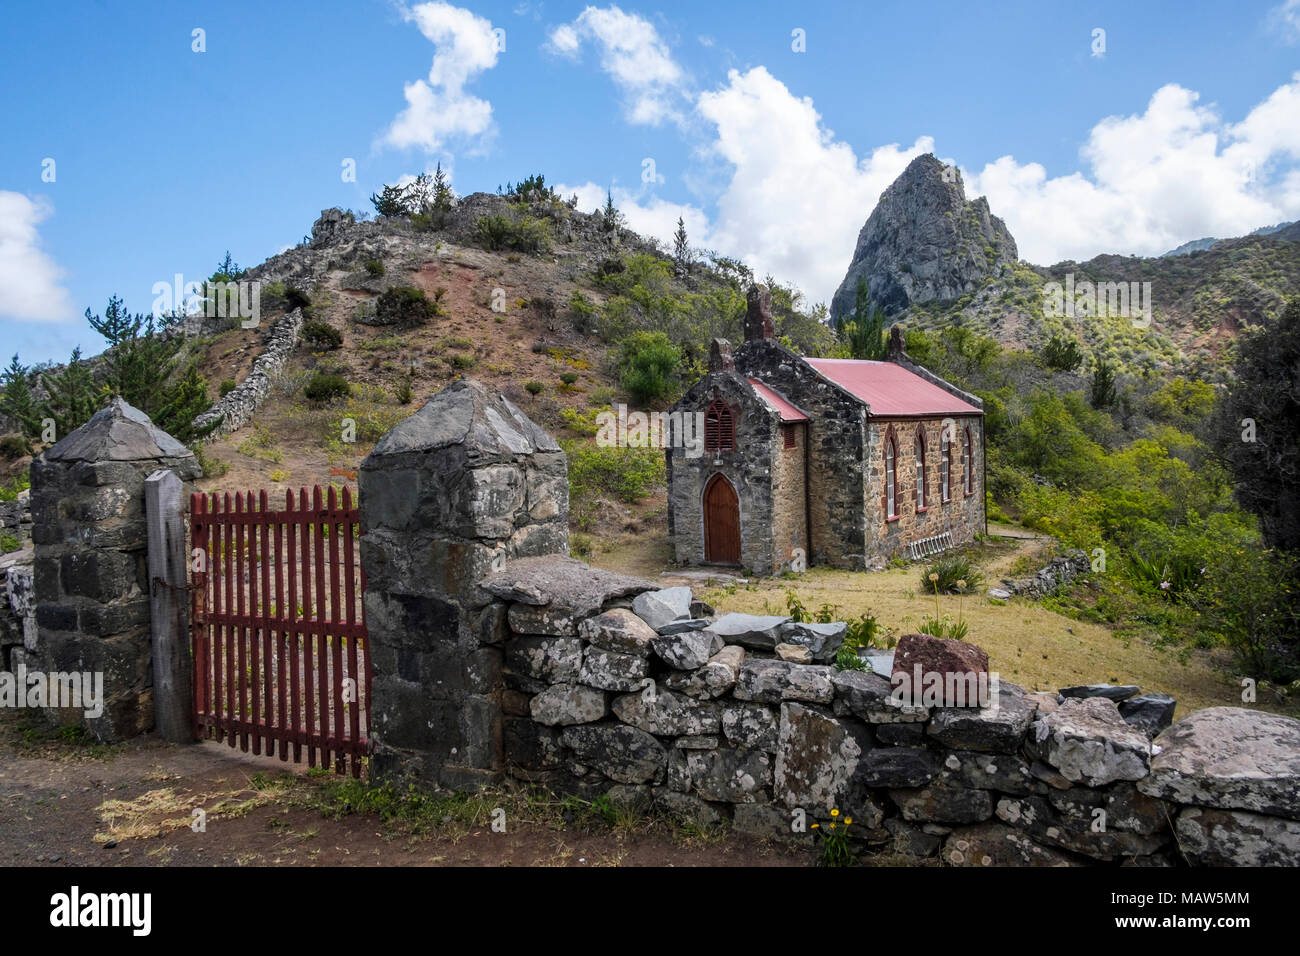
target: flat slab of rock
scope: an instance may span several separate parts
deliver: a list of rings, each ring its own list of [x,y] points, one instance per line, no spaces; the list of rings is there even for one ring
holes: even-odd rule
[[[1067,698],[1081,698],[1100,697],[1117,702],[1135,696],[1140,690],[1139,686],[1134,685],[1093,684],[1095,685],[1079,685],[1059,689],[1060,695]]]
[[[697,630],[702,630],[710,626],[711,620],[706,618],[689,618],[681,620],[676,620],[657,629],[658,633],[667,635]]]
[[[1147,776],[1151,760],[1151,742],[1144,734],[1125,723],[1113,701],[1103,697],[1067,698],[1055,712],[1039,717],[1031,728],[1028,743],[1031,752],[1072,782],[1081,782],[1089,786],[1102,786],[1120,780],[1141,780]]]
[[[987,791],[973,789],[944,782],[937,782],[920,788],[889,790],[890,797],[899,808],[904,820],[912,822],[927,822],[945,824],[974,823],[989,819],[995,813],[992,795]]]
[[[775,646],[776,659],[798,664],[810,664],[813,660],[812,651],[806,646],[799,644],[782,643]]]
[[[1169,695],[1160,693],[1148,693],[1121,701],[1118,706],[1120,714],[1126,722],[1150,736],[1154,737],[1172,724],[1176,706],[1176,699]]]
[[[927,720],[931,715],[928,708],[900,704],[894,701],[889,680],[876,673],[857,671],[832,671],[831,679],[837,704],[843,703],[853,715],[868,723],[878,724],[919,722]]]
[[[665,679],[665,685],[688,696],[703,699],[718,698],[734,688],[746,651],[741,646],[727,646],[711,657],[703,666],[692,672],[679,672],[668,675]]]
[[[719,635],[725,644],[739,644],[746,647],[770,651],[774,650],[776,644],[781,642],[780,631],[782,625],[790,621],[789,616],[763,616],[738,613],[729,613],[710,624],[709,630]]]
[[[1226,810],[1214,808],[1188,807],[1180,813],[1175,825],[1179,847],[1194,863],[1204,866],[1300,866],[1300,822],[1238,810]]]
[[[692,595],[690,587],[681,586],[642,592],[633,599],[632,610],[654,629],[658,630],[673,622],[690,617]]]
[[[549,726],[580,724],[601,720],[608,712],[607,694],[599,690],[576,684],[554,684],[532,698],[530,708],[532,719],[538,723]]]
[[[1077,865],[1066,855],[1056,850],[1038,845],[1025,834],[1003,824],[991,822],[955,829],[947,837],[940,855],[944,862],[954,866],[1043,866],[1056,867]]]
[[[1240,809],[1300,820],[1300,720],[1245,708],[1219,707],[1197,711],[1174,724],[1154,740],[1160,751],[1151,761],[1151,773],[1137,785],[1139,790],[1148,795],[1181,803],[1229,809]]]
[[[527,605],[543,605],[548,598],[557,612],[564,611],[570,618],[585,618],[597,612],[608,600],[642,593],[657,588],[652,582],[630,576],[593,568],[583,562],[557,554],[509,561],[502,570],[493,572],[479,581],[479,586],[497,598]]]
[[[738,700],[749,700],[767,703],[777,703],[790,700],[818,703],[830,703],[834,696],[833,676],[836,672],[831,667],[822,665],[801,665],[773,659],[747,659],[741,667],[733,693]]]
[[[801,645],[807,647],[813,659],[821,663],[829,663],[834,660],[847,634],[847,624],[843,622],[824,623],[791,621],[779,627],[778,638],[783,643]]]
[[[573,751],[578,760],[617,782],[627,784],[640,784],[661,779],[666,769],[667,752],[661,743],[648,733],[624,724],[588,724],[567,727],[561,736],[561,743]]]
[[[654,693],[632,693],[617,697],[612,706],[616,717],[623,722],[658,736],[694,736],[720,733],[721,726],[718,705],[710,701],[700,701],[658,687]]]
[[[980,708],[944,708],[935,710],[927,730],[928,734],[943,744],[954,749],[994,753],[1014,754],[1019,750],[1036,712],[1036,703],[1019,688],[1001,681],[996,707]]]
[[[857,772],[859,781],[865,786],[873,788],[916,788],[929,783],[940,771],[938,756],[933,752],[923,748],[901,747],[874,747],[862,757]]]
[[[659,634],[651,642],[651,646],[656,656],[671,667],[680,670],[694,670],[702,666],[724,647],[721,637],[708,630],[693,630],[672,634]]]
[[[823,812],[838,809],[843,813],[853,810],[848,804],[853,788],[853,778],[864,748],[847,724],[799,704],[786,704],[781,707],[780,729],[774,780],[774,799],[788,807]]]
[[[639,655],[617,653],[589,645],[585,650],[579,680],[583,684],[603,690],[625,692],[639,689],[648,672],[648,659]]]
[[[578,632],[580,637],[595,646],[612,652],[647,656],[651,650],[651,644],[657,633],[637,615],[625,608],[615,608],[581,622]]]

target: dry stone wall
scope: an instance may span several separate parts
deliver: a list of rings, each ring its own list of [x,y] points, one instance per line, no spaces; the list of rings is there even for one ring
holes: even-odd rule
[[[607,574],[563,557],[514,562],[481,582],[504,626],[501,700],[505,770],[510,776],[593,798],[599,795],[760,836],[816,840],[811,823],[850,819],[858,851],[938,858],[951,865],[1300,865],[1300,721],[1242,708],[1211,708],[1169,726],[1173,699],[1105,685],[1036,694],[1002,681],[994,707],[927,707],[895,703],[889,678],[874,671],[839,670],[832,665],[846,626],[792,623],[788,618],[731,614],[715,617],[683,587],[655,591],[649,581],[606,584]],[[547,583],[563,576],[565,594],[552,594]],[[577,590],[589,596],[580,608],[571,597]]]
[[[218,423],[208,437],[216,437],[236,430],[247,424],[269,394],[274,383],[297,344],[304,319],[300,309],[296,309],[276,321],[267,332],[262,353],[255,359],[247,376],[231,391],[193,421],[192,426],[200,430],[214,423]]]

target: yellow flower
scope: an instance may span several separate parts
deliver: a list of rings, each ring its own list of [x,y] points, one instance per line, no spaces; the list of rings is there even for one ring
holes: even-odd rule
[[[828,827],[832,830],[836,829],[836,824],[832,823]]]
[[[816,829],[820,827],[820,823],[813,823],[810,828],[812,829]]]
[[[847,826],[852,824],[852,818],[846,818],[845,821],[845,825]]]

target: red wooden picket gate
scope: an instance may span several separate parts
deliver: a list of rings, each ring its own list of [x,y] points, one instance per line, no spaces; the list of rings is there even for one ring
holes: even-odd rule
[[[292,491],[286,490],[284,510],[270,510],[267,492],[230,495],[194,494],[191,499],[192,621],[194,736],[221,739],[244,750],[274,755],[277,740],[280,760],[300,761],[305,747],[309,766],[333,764],[336,772],[360,775],[361,759],[368,753],[371,689],[370,651],[363,607],[365,577],[359,563],[359,512],[350,489],[343,489],[340,505],[333,486],[324,505],[320,486],[316,486],[309,504],[307,488],[300,489],[296,508]]]

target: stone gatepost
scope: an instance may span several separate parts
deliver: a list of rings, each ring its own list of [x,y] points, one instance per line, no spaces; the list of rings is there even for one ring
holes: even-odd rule
[[[148,476],[157,469],[172,469],[184,482],[199,477],[201,469],[192,451],[154,425],[146,415],[116,396],[84,425],[41,454],[31,466],[36,634],[35,648],[23,651],[22,662],[29,675],[102,675],[103,714],[87,716],[84,709],[44,707],[45,713],[59,724],[82,725],[97,739],[112,742],[152,730],[154,722],[147,539],[144,486]]]
[[[568,553],[567,458],[554,439],[497,392],[473,380],[460,380],[449,386],[385,436],[360,466],[361,556],[367,579],[365,606],[373,672],[371,718],[374,770],[378,776],[407,778],[426,784],[464,788],[497,781],[502,765],[501,667],[505,631],[502,609],[476,582],[512,558]]]

